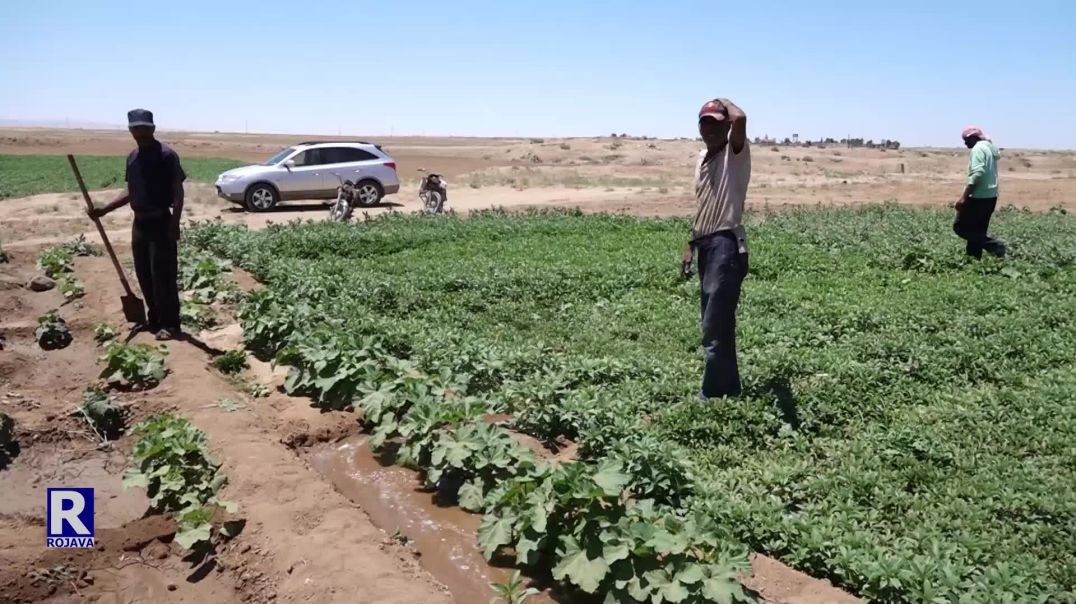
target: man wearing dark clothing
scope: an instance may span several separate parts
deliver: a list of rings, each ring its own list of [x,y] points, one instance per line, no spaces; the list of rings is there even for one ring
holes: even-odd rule
[[[997,147],[979,127],[970,126],[961,133],[967,148],[971,149],[966,185],[963,193],[956,205],[957,214],[953,227],[954,232],[960,237],[966,240],[966,252],[969,257],[980,258],[984,249],[993,255],[1000,257],[1005,255],[1006,247],[1003,241],[989,237],[988,230],[991,217],[996,208],[998,193],[998,177],[997,162],[1000,157],[1000,152]]]
[[[148,325],[139,327],[155,332],[158,340],[172,339],[180,335],[180,308],[178,290],[178,253],[179,227],[184,199],[182,184],[186,177],[175,151],[156,140],[152,113],[142,108],[128,112],[129,129],[138,146],[127,158],[126,171],[127,192],[105,207],[92,210],[91,216],[99,218],[120,207],[129,203],[134,213],[132,236],[132,246],[136,275],[148,309]]]
[[[720,98],[705,103],[699,113],[699,130],[706,147],[699,155],[695,175],[695,189],[698,206],[690,239],[682,257],[684,273],[688,273],[697,250],[700,285],[701,326],[705,363],[700,395],[702,399],[740,395],[741,386],[736,353],[736,312],[741,292],[741,285],[748,271],[748,258],[746,236],[742,219],[751,170],[750,146],[747,141],[745,113],[728,99]]]

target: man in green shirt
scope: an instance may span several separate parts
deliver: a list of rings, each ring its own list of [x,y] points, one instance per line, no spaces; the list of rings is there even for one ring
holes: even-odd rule
[[[971,151],[965,189],[960,199],[956,204],[957,215],[953,227],[954,233],[967,241],[966,250],[967,255],[980,259],[984,250],[1000,258],[1005,255],[1006,247],[1003,241],[992,238],[987,234],[991,217],[996,207],[998,195],[998,182],[997,161],[1001,155],[998,148],[984,133],[980,128],[972,126],[965,129],[961,134],[965,144]]]

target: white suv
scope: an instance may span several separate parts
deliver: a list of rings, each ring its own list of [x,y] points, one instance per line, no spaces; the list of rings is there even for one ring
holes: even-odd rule
[[[380,202],[384,195],[398,193],[400,186],[395,161],[378,145],[365,142],[335,142],[311,141],[285,148],[263,164],[246,166],[227,171],[219,175],[215,183],[219,197],[244,205],[250,211],[267,211],[282,201],[305,199],[335,199],[337,188],[345,179],[355,183],[361,205],[372,206]]]

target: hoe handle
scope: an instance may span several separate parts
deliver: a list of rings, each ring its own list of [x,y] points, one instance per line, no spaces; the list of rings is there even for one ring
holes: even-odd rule
[[[116,270],[126,294],[133,295],[130,285],[120,264],[102,224],[97,217],[91,217],[100,235],[109,256]],[[67,157],[80,189],[87,207],[87,210],[92,211],[94,206],[73,155],[68,154]]]

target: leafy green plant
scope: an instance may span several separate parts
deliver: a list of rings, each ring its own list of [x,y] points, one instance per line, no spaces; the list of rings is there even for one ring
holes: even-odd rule
[[[101,254],[100,250],[85,240],[84,236],[80,235],[76,240],[62,245],[48,248],[39,256],[38,267],[49,277],[57,280],[59,288],[64,298],[69,301],[83,296],[85,292],[84,284],[73,275],[73,257],[78,256],[96,256]]]
[[[63,245],[62,248],[73,256],[99,256],[103,253],[97,246],[86,241],[84,235],[80,234],[76,239]]]
[[[650,500],[633,501],[621,496],[631,479],[618,462],[604,462],[594,468],[581,463],[569,463],[506,483],[500,488],[488,508],[479,532],[479,543],[489,559],[504,545],[514,548],[517,563],[528,567],[552,562],[552,576],[587,593],[606,593],[613,601],[664,602],[748,601],[736,575],[749,569],[746,549],[724,536],[701,514],[685,516],[656,505]]]
[[[58,287],[65,300],[73,300],[85,296],[85,285],[79,280],[70,275],[63,275],[57,281]]]
[[[181,299],[180,308],[181,325],[196,329],[208,329],[217,326],[219,322],[209,306],[189,299]]]
[[[72,336],[66,322],[59,314],[57,310],[51,310],[37,319],[38,326],[35,330],[35,337],[40,347],[45,350],[52,350],[66,348],[72,341]]]
[[[350,409],[359,397],[363,386],[379,383],[387,356],[375,338],[353,338],[329,332],[319,332],[307,340],[289,347],[277,356],[279,363],[291,365],[283,387],[288,394],[310,394],[319,406],[331,409]]]
[[[118,439],[123,433],[126,423],[124,410],[100,387],[94,386],[86,389],[83,394],[82,403],[79,410],[94,431],[105,441]]]
[[[493,582],[490,584],[496,595],[491,599],[489,604],[524,604],[530,596],[540,593],[537,589],[530,587],[525,587],[520,575],[520,571],[515,570],[509,580],[503,583]]]
[[[98,358],[98,363],[104,365],[99,377],[113,386],[136,390],[152,388],[163,380],[167,372],[165,365],[166,346],[155,347],[144,344],[127,345],[115,342],[107,347],[105,354]]]
[[[218,499],[218,492],[226,483],[226,476],[219,472],[219,464],[210,457],[205,434],[194,427],[185,419],[167,415],[150,418],[134,426],[132,433],[138,437],[131,454],[132,459],[123,479],[124,488],[139,487],[147,489],[152,510],[174,513],[178,527],[175,539],[180,546],[189,549],[200,543],[210,541],[214,509],[221,507],[234,514],[238,506]]]
[[[95,342],[99,345],[104,345],[116,339],[118,333],[115,327],[110,324],[101,322],[94,325],[94,336]]]
[[[49,277],[55,279],[62,275],[73,272],[73,255],[71,251],[61,246],[54,246],[44,250],[39,257],[38,262],[38,267]]]
[[[238,285],[225,277],[231,270],[231,263],[201,252],[184,249],[180,256],[179,278],[180,288],[189,295],[191,300],[199,304],[228,303],[237,301],[240,296]]]
[[[245,354],[242,350],[229,350],[214,359],[212,362],[213,367],[227,375],[231,375],[236,374],[250,367]]]

